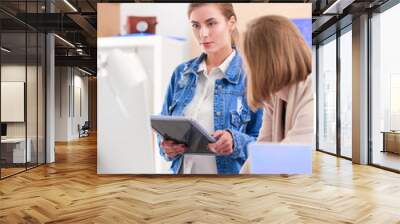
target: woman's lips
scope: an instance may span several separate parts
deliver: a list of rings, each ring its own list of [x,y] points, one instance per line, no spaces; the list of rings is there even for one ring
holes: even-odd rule
[[[201,44],[205,47],[210,47],[212,43],[213,42],[204,42]]]

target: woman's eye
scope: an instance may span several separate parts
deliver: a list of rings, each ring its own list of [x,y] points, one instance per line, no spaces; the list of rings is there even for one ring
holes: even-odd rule
[[[217,23],[215,22],[212,22],[208,23],[208,26],[213,26]]]
[[[199,27],[199,25],[197,24],[192,24],[192,27],[196,29],[200,28]]]

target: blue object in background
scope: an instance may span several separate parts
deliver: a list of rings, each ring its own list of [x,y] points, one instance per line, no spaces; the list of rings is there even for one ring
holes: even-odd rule
[[[251,174],[312,174],[312,145],[279,144],[258,143],[251,143],[248,147],[249,157],[251,160]]]
[[[113,37],[134,37],[149,36],[153,36],[156,34],[148,33],[132,33],[130,34],[116,35]]]
[[[146,33],[132,33],[132,34],[116,35],[113,37],[136,37],[153,36],[158,34]],[[186,38],[177,36],[173,36],[169,35],[168,36],[164,36],[171,39],[174,39],[180,41],[186,41]]]
[[[302,34],[309,47],[312,48],[312,22],[311,18],[309,19],[291,19],[291,20],[298,28]]]

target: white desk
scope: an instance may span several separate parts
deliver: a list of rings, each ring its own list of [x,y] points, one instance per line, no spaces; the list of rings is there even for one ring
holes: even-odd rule
[[[27,143],[28,141],[26,153],[25,155],[25,138],[7,138],[5,139],[1,139],[1,143],[2,145],[6,145],[8,148],[8,145],[14,145],[13,152],[13,158],[12,162],[15,163],[25,163],[25,160],[27,157],[27,161],[26,162],[31,162],[31,146],[32,142],[30,138],[27,138]]]

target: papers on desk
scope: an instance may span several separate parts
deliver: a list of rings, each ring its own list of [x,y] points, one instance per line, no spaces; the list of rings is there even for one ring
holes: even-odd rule
[[[248,147],[249,157],[251,161],[251,169],[250,173],[255,174],[312,174],[312,146],[310,145],[277,144],[257,143],[251,143]]]

